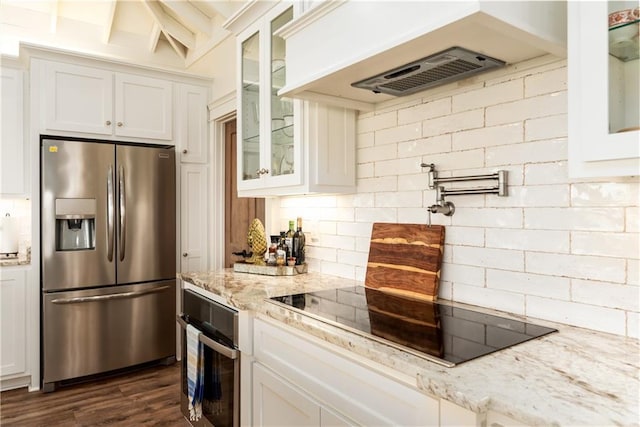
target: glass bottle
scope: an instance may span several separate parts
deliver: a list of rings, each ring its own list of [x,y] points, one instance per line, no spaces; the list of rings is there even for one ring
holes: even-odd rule
[[[294,221],[290,219],[289,224],[289,228],[285,236],[285,243],[287,244],[290,253],[289,256],[295,256],[293,248],[293,237],[295,233],[294,226]]]
[[[293,241],[294,255],[293,255],[296,259],[296,265],[304,264],[305,260],[305,236],[302,230],[302,218],[298,216],[297,221],[297,230],[294,234]]]

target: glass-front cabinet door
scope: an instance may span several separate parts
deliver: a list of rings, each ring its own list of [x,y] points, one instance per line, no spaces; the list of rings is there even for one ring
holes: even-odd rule
[[[639,40],[640,18],[640,0],[624,1],[568,2],[568,79],[569,101],[569,171],[571,176],[577,177],[600,176],[627,176],[640,174],[640,47]]]
[[[293,4],[283,3],[275,7],[239,36],[240,67],[241,81],[239,91],[241,95],[239,117],[240,124],[238,137],[242,145],[238,152],[238,189],[242,190],[299,185],[301,181],[301,111],[300,102],[278,96],[278,91],[284,86],[286,79],[286,57],[285,40],[278,34],[278,30],[293,19]]]

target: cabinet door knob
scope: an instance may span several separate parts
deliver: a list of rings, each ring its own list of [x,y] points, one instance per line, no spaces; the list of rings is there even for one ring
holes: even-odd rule
[[[183,257],[187,257],[188,255],[187,251],[186,253],[185,251],[182,255]]]
[[[260,171],[262,171],[262,174],[268,174],[269,172],[269,170],[265,168],[264,168]]]
[[[182,153],[185,154],[187,154],[188,150],[187,149],[183,149]]]
[[[106,123],[107,126],[109,126],[113,123],[109,120],[107,120]]]
[[[117,122],[117,126],[120,127],[124,126],[123,125],[123,122]]]

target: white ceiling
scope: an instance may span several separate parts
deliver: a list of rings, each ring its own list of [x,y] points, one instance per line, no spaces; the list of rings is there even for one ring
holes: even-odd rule
[[[222,27],[225,21],[247,1],[243,0],[7,0],[0,0],[0,52],[11,55],[18,55],[18,42],[25,42],[121,59],[126,61],[187,70],[231,34]]]

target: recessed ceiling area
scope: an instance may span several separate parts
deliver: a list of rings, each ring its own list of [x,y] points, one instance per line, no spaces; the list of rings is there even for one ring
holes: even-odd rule
[[[17,56],[19,41],[116,58],[132,62],[163,66],[186,70],[231,34],[221,26],[226,20],[246,2],[240,0],[49,0],[43,1],[3,0],[0,4],[0,53]]]

